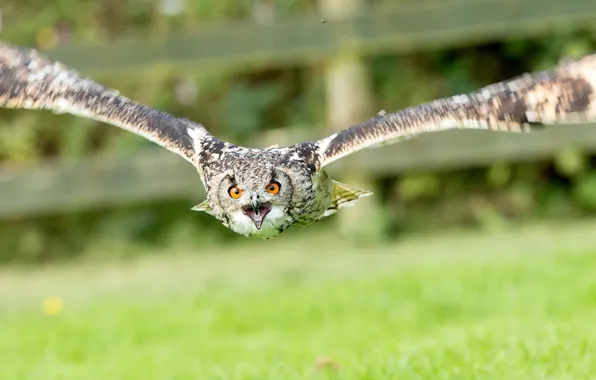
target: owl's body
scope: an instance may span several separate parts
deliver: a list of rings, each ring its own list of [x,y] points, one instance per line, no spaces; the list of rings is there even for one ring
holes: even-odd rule
[[[245,236],[267,238],[276,236],[295,224],[306,225],[332,214],[342,207],[352,205],[371,192],[351,188],[330,178],[324,168],[338,159],[365,149],[398,142],[431,132],[460,128],[508,132],[530,132],[545,125],[596,122],[596,54],[562,64],[551,70],[525,75],[488,86],[476,92],[439,99],[390,114],[381,113],[374,118],[317,141],[301,143],[288,147],[260,149],[245,148],[217,139],[200,124],[173,116],[137,103],[57,62],[52,61],[30,49],[24,49],[0,43],[0,108],[42,109],[89,118],[114,125],[150,140],[181,156],[196,168],[207,191],[207,199],[192,209],[211,214],[232,230]]]
[[[358,199],[371,193],[355,189],[350,189],[345,185],[331,179],[325,170],[319,170],[319,162],[311,143],[279,148],[255,149],[241,147],[207,136],[203,139],[199,136],[194,136],[202,145],[197,159],[200,174],[207,192],[207,200],[193,209],[208,212],[219,220],[227,227],[242,235],[249,237],[271,238],[281,233],[294,224],[307,225],[333,213],[341,206],[346,206]],[[252,207],[254,211],[264,204],[271,207],[261,225],[257,227],[253,220],[242,211],[242,207]],[[227,191],[233,186],[237,186],[242,190],[242,194],[238,199],[231,198]],[[266,184],[279,183],[279,191],[275,194],[269,194],[266,190]]]

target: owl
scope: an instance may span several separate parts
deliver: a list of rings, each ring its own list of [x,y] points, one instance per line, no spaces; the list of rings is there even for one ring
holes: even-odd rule
[[[167,114],[140,104],[31,49],[0,43],[0,106],[6,108],[48,110],[55,113],[65,113],[96,120],[119,127],[141,136],[179,155],[195,167],[206,190],[207,199],[192,209],[212,215],[228,228],[246,237],[273,238],[294,225],[307,225],[333,214],[343,207],[350,206],[372,193],[339,182],[331,178],[324,169],[331,163],[361,150],[403,141],[425,133],[464,128],[518,133],[535,131],[546,125],[596,122],[596,53],[573,61],[563,62],[550,70],[527,74],[485,87],[475,92],[438,99],[393,113],[382,112],[368,120],[316,141],[299,143],[290,146],[259,149],[243,147],[218,139],[201,124]]]

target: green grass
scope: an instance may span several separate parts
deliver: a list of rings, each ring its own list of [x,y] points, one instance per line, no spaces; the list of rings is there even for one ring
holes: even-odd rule
[[[538,226],[487,235],[465,234],[414,237],[395,243],[375,246],[365,253],[344,241],[331,244],[324,233],[308,239],[294,236],[268,242],[250,242],[243,246],[228,246],[223,253],[211,247],[210,252],[194,255],[181,251],[165,256],[144,257],[130,263],[90,262],[32,270],[7,269],[0,273],[0,378],[5,379],[479,379],[594,379],[596,375],[596,222],[567,227]],[[64,312],[50,317],[41,313],[41,299],[53,293],[65,298]],[[322,358],[328,358],[338,367],[317,365]],[[315,247],[327,248],[327,253],[315,252]]]

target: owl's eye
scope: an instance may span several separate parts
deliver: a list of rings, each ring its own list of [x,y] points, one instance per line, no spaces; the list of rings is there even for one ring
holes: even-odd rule
[[[243,190],[236,186],[233,186],[228,189],[228,191],[229,195],[233,198],[236,199],[240,198],[243,192]]]
[[[277,182],[274,181],[267,185],[266,190],[269,194],[271,194],[275,195],[279,193],[280,189],[280,184]]]

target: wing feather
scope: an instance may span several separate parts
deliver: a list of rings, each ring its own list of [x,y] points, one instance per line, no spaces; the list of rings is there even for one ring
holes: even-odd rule
[[[116,91],[105,87],[87,78],[82,77],[75,71],[57,62],[52,61],[33,50],[8,45],[0,42],[0,107],[19,109],[43,109],[58,113],[67,113],[111,124],[141,136],[179,155],[196,166],[195,143],[193,139],[209,134],[202,126],[185,119],[176,118],[168,114],[137,103],[121,95]]]
[[[387,145],[413,138],[423,133],[434,132],[450,129],[474,129],[513,132],[529,132],[540,126],[551,124],[571,124],[596,122],[596,53],[575,61],[564,63],[550,70],[524,75],[488,86],[474,93],[444,98],[389,114],[383,113],[365,122],[341,131],[314,143],[318,147],[319,167],[323,167],[334,161],[363,149]]]

